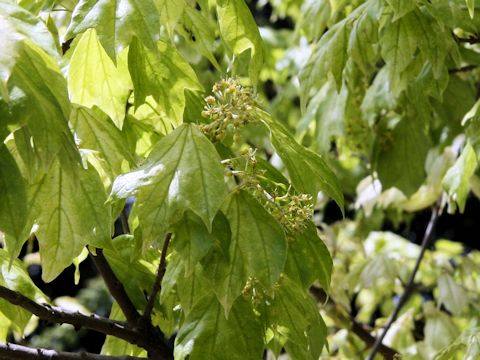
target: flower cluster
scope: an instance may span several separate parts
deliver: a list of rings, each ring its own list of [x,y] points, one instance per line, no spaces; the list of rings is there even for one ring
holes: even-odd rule
[[[224,139],[228,131],[234,132],[247,124],[253,120],[253,111],[257,103],[255,97],[250,89],[242,86],[237,79],[231,78],[227,78],[215,83],[212,89],[213,95],[207,96],[205,99],[206,104],[202,112],[202,116],[211,120],[210,124],[202,125],[201,128],[202,132],[214,140],[220,141]]]
[[[256,151],[250,148],[241,152],[241,156],[237,158],[224,160],[223,163],[229,167],[228,175],[236,176],[241,182],[240,187],[244,188],[250,191],[255,197],[283,227],[287,233],[291,234],[302,230],[305,226],[306,222],[312,218],[314,209],[314,203],[311,195],[293,193],[291,186],[287,189],[279,184],[274,184],[266,189],[259,180],[269,180],[262,176],[264,171],[257,166]]]

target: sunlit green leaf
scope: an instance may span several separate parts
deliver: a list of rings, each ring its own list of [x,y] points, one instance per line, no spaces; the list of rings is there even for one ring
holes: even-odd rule
[[[244,0],[216,0],[217,12],[221,36],[228,48],[232,51],[234,55],[238,55],[249,49],[251,59],[249,69],[249,75],[254,85],[257,81],[264,57],[262,40],[254,20]]]
[[[95,29],[88,29],[80,38],[71,58],[68,76],[68,85],[70,97],[72,102],[87,107],[97,106],[108,115],[109,115],[118,127],[122,127],[125,114],[125,105],[129,91],[127,74],[123,73],[117,68],[107,54],[98,40]]]
[[[138,37],[148,48],[153,48],[159,37],[160,26],[158,12],[153,0],[81,0],[76,5],[72,15],[72,20],[65,36],[66,40],[90,29],[96,29],[100,41],[111,59],[115,61],[116,57],[123,49],[129,45],[133,36]]]
[[[87,169],[73,167],[74,170],[61,168],[59,161],[55,161],[47,173],[33,185],[32,195],[34,210],[32,216],[39,228],[35,230],[40,246],[40,253],[42,264],[42,277],[44,281],[49,282],[59,275],[61,271],[71,264],[74,258],[80,254],[84,246],[89,244],[101,248],[110,247],[110,234],[111,219],[110,206],[106,204],[106,193],[99,177],[95,170],[91,168]]]
[[[131,154],[126,145],[121,132],[105,114],[97,109],[90,109],[83,107],[74,107],[72,111],[71,118],[72,126],[80,140],[79,147],[98,151],[101,157],[105,158],[107,171],[113,178],[122,172],[122,164],[126,162],[133,165],[133,159]]]
[[[202,90],[195,73],[191,67],[175,49],[173,46],[165,42],[158,42],[158,48],[154,50],[150,50],[143,46],[138,40],[134,39],[130,48],[128,61],[135,91],[135,106],[137,107],[145,102],[145,98],[150,94],[161,105],[165,113],[169,119],[174,125],[178,125],[182,123],[185,104],[185,90]]]
[[[142,225],[142,235],[146,241],[158,240],[173,223],[178,221],[186,210],[190,210],[197,214],[210,229],[213,220],[223,201],[225,194],[225,188],[223,170],[219,157],[214,147],[204,135],[193,125],[185,124],[160,140],[144,164],[133,172],[119,176],[113,184],[112,198],[124,198],[135,195],[137,196],[135,207]]]

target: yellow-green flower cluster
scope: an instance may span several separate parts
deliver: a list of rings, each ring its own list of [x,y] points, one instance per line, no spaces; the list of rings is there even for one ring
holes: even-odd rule
[[[206,104],[202,112],[202,116],[211,120],[210,124],[202,125],[201,128],[202,132],[214,140],[220,141],[224,139],[228,130],[234,132],[247,124],[253,120],[253,110],[257,104],[254,95],[250,89],[242,86],[237,79],[231,78],[225,78],[214,84],[212,91],[213,95],[207,96],[205,99]]]
[[[279,186],[270,186],[268,191],[259,180],[259,176],[264,179],[262,170],[257,168],[256,151],[251,149],[243,150],[240,157],[233,159],[224,160],[223,163],[229,167],[229,173],[237,177],[241,182],[240,187],[244,188],[250,191],[255,197],[283,227],[287,233],[292,234],[301,230],[306,226],[306,222],[313,217],[314,207],[314,203],[311,195],[293,193],[291,188],[286,189]]]

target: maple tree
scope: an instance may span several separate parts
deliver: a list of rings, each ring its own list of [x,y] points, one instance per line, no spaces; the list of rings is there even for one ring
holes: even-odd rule
[[[473,1],[374,0],[356,1],[132,0],[0,0],[0,136],[0,234],[0,357],[10,359],[257,359],[286,353],[291,359],[348,358],[462,359],[478,357],[478,252],[442,238],[438,228],[448,213],[467,213],[468,201],[480,193],[476,171],[479,146],[478,106],[480,25]],[[75,299],[49,298],[26,271],[34,264],[41,265],[42,284],[54,282],[73,265],[76,269],[72,282],[79,283],[81,264],[91,260],[103,280],[111,306],[105,315],[84,293]],[[100,354],[41,349],[30,337],[39,320],[107,335]],[[426,213],[431,213],[409,242],[403,230]]]

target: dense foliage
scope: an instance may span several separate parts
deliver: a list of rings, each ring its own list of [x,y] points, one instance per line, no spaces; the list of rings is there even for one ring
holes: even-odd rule
[[[5,342],[60,349],[53,340],[58,327],[44,329],[37,319],[93,330],[106,335],[102,355],[186,359],[255,359],[284,355],[294,359],[392,357],[400,353],[404,359],[475,359],[480,351],[478,313],[480,254],[474,249],[448,240],[451,235],[440,230],[451,214],[459,212],[458,221],[465,219],[480,193],[480,179],[476,173],[480,144],[479,94],[480,82],[480,24],[474,1],[410,0],[323,1],[319,0],[252,1],[236,0],[0,0],[0,201],[0,235],[0,342],[0,356],[12,359],[15,353],[41,358],[49,354]],[[75,266],[74,283],[86,275],[79,268],[88,261],[94,262],[107,287],[91,295],[98,282],[72,297],[49,298],[40,289]],[[42,282],[31,280],[31,267],[40,264]],[[97,303],[107,290],[114,302],[110,311],[108,298]],[[74,359],[70,353],[55,353],[58,359]]]

